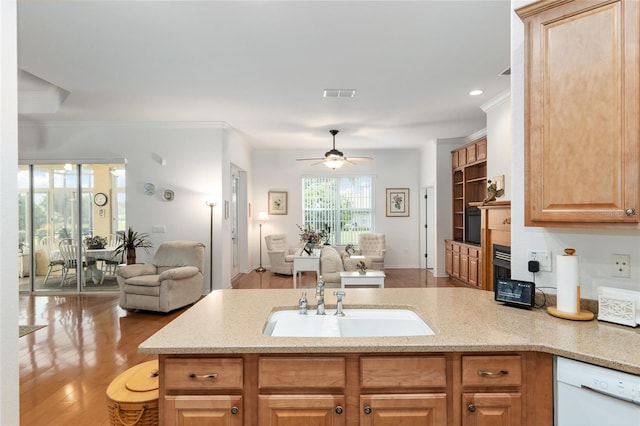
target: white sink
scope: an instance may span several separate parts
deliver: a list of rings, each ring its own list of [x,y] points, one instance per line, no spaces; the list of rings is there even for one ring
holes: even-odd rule
[[[273,312],[267,320],[264,330],[264,335],[283,337],[380,337],[403,336],[420,336],[435,335],[434,331],[414,312],[408,309],[344,309],[345,317],[337,317],[334,310],[327,310],[325,315],[316,315],[316,310],[309,310],[307,315],[300,315],[297,310],[283,310]]]

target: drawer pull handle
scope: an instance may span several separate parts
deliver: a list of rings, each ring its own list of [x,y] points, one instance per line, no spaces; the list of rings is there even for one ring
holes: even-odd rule
[[[335,412],[338,414],[342,414],[343,412],[343,407],[339,405],[337,407],[336,405]]]
[[[231,414],[236,415],[234,414],[238,414],[239,410],[238,407],[234,407],[236,406],[232,407],[230,411],[231,411]]]
[[[469,412],[475,412],[476,410],[476,406],[473,404],[469,404],[467,408]]]
[[[371,414],[372,410],[373,409],[369,406],[366,406],[363,408],[363,412],[368,415],[369,414]]]
[[[195,373],[190,373],[189,376],[190,378],[197,379],[216,379],[218,374],[217,373],[213,373],[201,375],[199,375]]]
[[[508,375],[508,370],[500,370],[499,372],[495,372],[483,370],[478,370],[478,375],[483,377],[492,378],[498,378],[503,376]]]

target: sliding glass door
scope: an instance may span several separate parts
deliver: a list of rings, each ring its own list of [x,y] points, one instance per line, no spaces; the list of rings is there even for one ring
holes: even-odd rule
[[[124,164],[49,164],[20,166],[18,174],[19,194],[19,239],[20,291],[109,291],[118,290],[114,274],[113,242],[118,231],[123,232],[125,212],[124,207],[125,185]],[[105,241],[102,247],[94,241]],[[108,242],[113,244],[106,248]]]

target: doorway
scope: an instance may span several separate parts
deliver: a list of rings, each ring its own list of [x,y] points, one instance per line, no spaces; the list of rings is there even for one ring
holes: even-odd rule
[[[425,245],[425,249],[426,269],[433,269],[435,260],[435,204],[434,187],[427,187],[425,191]]]
[[[92,292],[117,291],[118,287],[113,269],[108,267],[116,250],[116,234],[125,230],[125,203],[126,183],[124,164],[42,164],[18,165],[18,215],[19,239],[18,243],[19,287],[20,292]]]
[[[241,273],[239,272],[246,269],[248,255],[247,257],[248,219],[247,184],[247,172],[232,164],[230,180],[231,187],[230,189],[231,197],[229,217],[230,221],[231,243],[231,256],[230,275],[232,279]]]

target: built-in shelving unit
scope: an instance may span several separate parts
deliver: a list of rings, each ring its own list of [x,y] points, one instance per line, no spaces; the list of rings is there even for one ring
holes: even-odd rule
[[[475,202],[481,202],[486,195],[487,181],[487,170],[486,166],[487,152],[487,143],[486,136],[452,151],[453,187],[453,241],[465,242],[465,208]]]
[[[452,151],[452,198],[453,224],[452,239],[446,241],[445,259],[446,271],[452,278],[472,287],[483,288],[482,255],[481,247],[477,244],[466,242],[465,222],[466,207],[477,205],[485,199],[487,187],[487,169],[486,165],[487,153],[487,139],[483,137]]]

